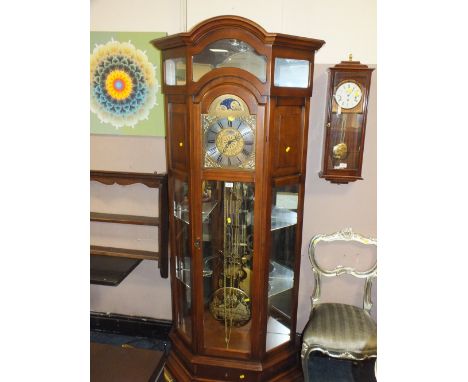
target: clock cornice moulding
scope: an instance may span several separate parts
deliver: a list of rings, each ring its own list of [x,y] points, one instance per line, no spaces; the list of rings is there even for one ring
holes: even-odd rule
[[[318,50],[325,44],[325,40],[303,37],[298,37],[287,34],[266,32],[261,26],[254,22],[245,18],[238,16],[229,15],[227,16],[217,16],[204,21],[194,26],[190,32],[184,32],[150,41],[157,49],[163,49],[174,48],[191,45],[195,45],[209,34],[221,29],[240,30],[247,31],[259,39],[262,43],[274,46],[294,47],[294,48]]]

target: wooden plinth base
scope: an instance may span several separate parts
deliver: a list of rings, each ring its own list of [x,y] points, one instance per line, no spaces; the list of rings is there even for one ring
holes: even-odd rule
[[[207,356],[198,356],[191,353],[184,345],[171,335],[171,339],[173,345],[165,364],[165,375],[164,382],[223,382],[227,381],[256,382],[304,382],[299,360],[299,352],[292,349],[279,353],[263,362],[245,361]]]

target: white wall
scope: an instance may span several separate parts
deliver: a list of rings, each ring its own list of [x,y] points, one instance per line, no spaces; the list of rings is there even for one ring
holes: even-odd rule
[[[327,44],[317,53],[316,63],[334,63],[346,59],[349,53],[353,53],[354,59],[370,64],[376,64],[377,55],[376,44],[376,0],[239,0],[232,2],[226,2],[215,0],[185,0],[160,0],[91,0],[91,30],[100,31],[114,30],[125,31],[164,31],[170,34],[186,31],[185,24],[190,29],[199,22],[211,17],[228,14],[246,17],[258,23],[269,32],[276,32],[323,39]]]
[[[229,2],[225,2],[214,0],[189,0],[187,7],[187,25],[189,30],[198,23],[210,17],[226,14],[243,16],[256,22],[269,32],[283,33],[326,40],[326,44],[317,54],[315,63],[333,63],[347,59],[349,53],[353,53],[354,59],[370,64],[376,64],[376,17],[376,0],[249,0],[240,0]]]
[[[179,0],[91,0],[91,17],[90,30],[95,31],[159,31],[171,34],[182,32],[185,24],[185,17],[181,17],[181,5],[183,2]]]
[[[313,281],[307,257],[307,248],[310,238],[317,233],[332,232],[349,226],[364,234],[376,236],[376,103],[377,73],[373,72],[363,169],[364,180],[346,185],[335,185],[318,178],[321,164],[327,68],[346,58],[351,51],[355,59],[367,64],[376,64],[376,0],[288,0],[220,2],[211,0],[189,0],[185,11],[185,2],[170,0],[91,0],[91,30],[148,31],[165,31],[171,34],[185,30],[185,22],[189,28],[209,17],[225,14],[241,15],[257,22],[269,32],[278,32],[322,39],[327,43],[317,54],[314,78],[314,92],[311,102],[311,108],[302,256],[299,298],[298,330],[302,330],[308,315]],[[154,262],[144,261],[116,288],[91,285],[91,310],[171,319],[169,279],[162,279]],[[144,137],[101,136],[91,135],[91,169],[131,171],[165,171],[164,139]],[[142,186],[124,192],[120,186],[112,186],[111,191],[104,191],[99,184],[91,184],[91,209],[114,210],[130,213],[157,201],[157,193]],[[145,230],[127,232],[113,231],[99,223],[93,223],[91,241],[96,244],[103,243],[110,245],[109,240],[145,249],[154,245]],[[358,304],[356,284],[347,280],[339,284],[346,289],[344,300]],[[138,198],[144,206],[135,205],[133,197]],[[328,293],[324,298],[332,298]]]

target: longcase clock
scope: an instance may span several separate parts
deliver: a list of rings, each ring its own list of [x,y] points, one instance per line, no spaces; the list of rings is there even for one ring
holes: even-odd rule
[[[300,381],[302,377],[299,365],[296,326],[310,96],[312,92],[314,54],[325,42],[320,40],[267,32],[252,21],[237,16],[224,16],[210,19],[194,27],[192,31],[155,40],[151,43],[162,52],[167,136],[166,147],[169,177],[171,249],[170,266],[174,325],[170,335],[172,346],[164,372],[167,381]]]

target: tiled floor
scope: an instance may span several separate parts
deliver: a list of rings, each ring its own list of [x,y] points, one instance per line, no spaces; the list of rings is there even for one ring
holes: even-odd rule
[[[343,360],[339,360],[319,355],[312,355],[309,364],[309,369],[310,381],[319,382],[376,382],[374,374],[374,360],[370,360],[359,362],[355,362]],[[126,345],[138,348],[151,349],[162,351],[168,351],[170,348],[170,343],[165,341],[143,337],[136,337],[96,332],[91,332],[91,342],[119,345],[117,346]]]

